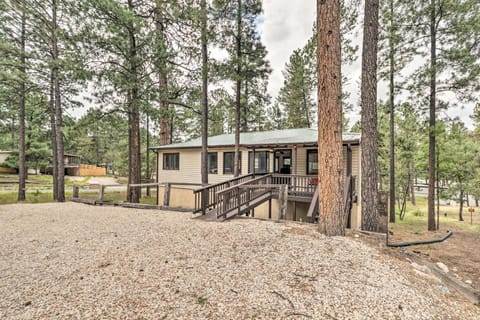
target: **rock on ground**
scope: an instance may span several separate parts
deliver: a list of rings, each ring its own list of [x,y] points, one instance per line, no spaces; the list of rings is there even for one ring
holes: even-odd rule
[[[191,214],[157,211],[149,211],[112,207],[93,207],[80,204],[66,203],[61,204],[10,205],[0,206],[0,319],[463,319],[478,319],[479,308],[452,298],[451,292],[436,289],[437,284],[417,276],[410,265],[381,254],[376,250],[352,238],[327,238],[319,234],[312,225],[268,222],[244,218],[222,223],[191,220]]]

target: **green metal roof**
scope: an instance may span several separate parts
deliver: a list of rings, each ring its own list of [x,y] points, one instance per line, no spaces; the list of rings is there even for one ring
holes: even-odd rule
[[[318,140],[317,135],[318,130],[309,128],[300,128],[298,129],[291,129],[267,131],[255,132],[244,132],[240,134],[240,146],[256,146],[275,145],[316,144]],[[208,146],[213,147],[234,146],[234,134],[223,134],[221,135],[213,136],[208,138]],[[151,149],[167,149],[190,148],[201,148],[201,137],[184,142],[154,147]],[[343,141],[345,142],[360,143],[360,134],[356,133],[343,133]]]

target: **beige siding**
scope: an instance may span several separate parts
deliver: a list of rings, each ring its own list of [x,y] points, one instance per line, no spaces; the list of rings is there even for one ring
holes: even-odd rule
[[[183,187],[179,186],[180,187],[172,187],[170,191],[170,195],[169,206],[175,208],[194,209],[195,204],[195,200],[193,192],[194,188],[187,186]],[[159,187],[159,205],[164,205],[164,187]]]
[[[201,183],[200,160],[200,149],[179,149],[179,164],[180,170],[163,170],[163,152],[159,152],[158,170],[159,182],[186,183]],[[357,195],[358,203],[353,205],[352,212],[352,228],[360,228],[361,224],[361,204],[360,167],[361,155],[359,146],[354,145],[352,148],[352,173],[356,178],[355,188]],[[209,183],[212,184],[232,179],[234,175],[223,175],[223,152],[234,152],[233,148],[210,148],[208,152],[217,152],[218,174],[209,174]],[[315,148],[296,147],[296,174],[302,175],[306,175],[307,163],[307,150],[315,150]],[[171,206],[188,207],[192,206],[190,197],[186,193],[180,192],[183,194],[171,202]],[[308,204],[297,204],[297,220],[305,221],[306,212],[308,211]],[[241,147],[242,155],[242,174],[248,174],[248,149]],[[268,218],[268,202],[255,209],[255,216],[263,218]],[[274,200],[272,204],[273,219],[278,219],[278,201]],[[273,172],[274,168],[274,154],[271,150],[269,157],[270,171]],[[287,218],[293,218],[293,204],[289,203],[287,210]],[[295,150],[293,146],[287,148],[292,150],[292,158],[295,156]],[[344,162],[346,171],[346,148],[344,148]],[[188,204],[182,205],[182,199],[188,199]],[[256,151],[263,151],[266,149],[256,149]],[[171,153],[171,151],[165,151],[165,153]],[[295,173],[294,168],[291,173]],[[295,163],[293,159],[291,164]],[[162,195],[159,199],[163,199]]]
[[[179,170],[163,170],[163,153],[175,153],[171,151],[159,152],[158,170],[160,182],[189,183],[201,183],[200,153],[200,149],[179,149]],[[234,152],[233,148],[211,148],[208,152],[217,152],[218,174],[209,174],[209,183],[215,183],[225,181],[234,177],[232,175],[223,175],[223,152]],[[316,148],[297,147],[296,154],[296,174],[302,175],[306,175],[307,163],[307,150],[316,150]],[[353,175],[359,177],[360,159],[359,146],[352,146],[352,171]],[[245,148],[241,148],[242,154],[242,174],[248,174],[248,154],[249,150]],[[270,171],[273,172],[274,166],[274,153],[270,152],[269,159]],[[344,149],[344,155],[345,171],[346,169],[346,149]],[[295,157],[295,151],[293,147],[289,147],[292,149],[292,157]],[[359,180],[358,178],[356,187],[359,191]],[[255,151],[269,151],[265,149],[258,149]],[[295,173],[294,168],[291,173]]]
[[[6,159],[11,155],[12,155],[12,152],[0,152],[0,164],[4,162],[5,162]]]
[[[158,181],[161,182],[184,183],[201,183],[201,151],[198,149],[179,149],[179,170],[163,170],[163,153],[176,153],[173,151],[159,152],[158,171]],[[217,152],[217,174],[209,174],[208,178],[210,184],[222,182],[233,178],[233,174],[223,174],[224,165],[223,162],[223,152],[234,152],[234,148],[210,148],[208,152]],[[248,173],[248,150],[244,148],[241,148],[242,157],[241,174],[243,175]]]

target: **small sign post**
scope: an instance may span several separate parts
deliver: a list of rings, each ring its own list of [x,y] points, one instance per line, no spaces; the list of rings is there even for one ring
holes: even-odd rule
[[[473,214],[475,210],[473,207],[471,207],[467,210],[469,210],[471,217],[471,225],[473,225]]]

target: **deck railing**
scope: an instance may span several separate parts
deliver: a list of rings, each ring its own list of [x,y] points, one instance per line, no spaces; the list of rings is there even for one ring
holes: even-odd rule
[[[202,212],[202,214],[205,214],[207,210],[214,209],[217,205],[217,193],[225,189],[252,179],[254,178],[254,174],[248,174],[223,182],[211,185],[198,189],[194,191],[195,203],[194,213]]]
[[[267,193],[271,193],[271,191],[260,188],[255,188],[256,185],[261,186],[270,184],[272,176],[270,173],[244,182],[225,189],[217,193],[218,207],[217,214],[217,218],[226,218],[227,213],[237,210],[237,214],[241,214],[242,209],[248,210],[249,204],[253,201],[266,194]]]
[[[255,177],[252,173],[224,182],[208,186],[194,191],[195,197],[195,213],[202,212],[204,215],[207,210],[216,208],[216,214],[217,218],[227,218],[227,214],[234,213],[236,209],[238,214],[244,213],[256,204],[255,200],[264,201],[264,196],[268,193],[272,196],[278,196],[279,189],[281,185],[286,185],[288,190],[289,195],[300,197],[313,197],[317,189],[318,179],[317,175],[267,174]],[[350,176],[345,179],[345,197],[344,202],[348,221],[352,203],[356,201],[353,196],[355,192],[355,177]]]
[[[315,175],[300,175],[278,174],[272,174],[272,184],[285,185],[289,185],[289,194],[300,195],[313,195],[318,183],[318,177]]]

